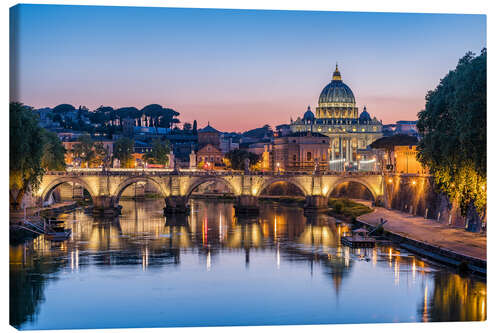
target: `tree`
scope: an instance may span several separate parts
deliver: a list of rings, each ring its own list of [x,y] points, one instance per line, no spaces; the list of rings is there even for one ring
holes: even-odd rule
[[[250,163],[249,164],[250,168],[251,167],[258,163],[259,159],[259,155],[253,153],[245,150],[235,149],[225,154],[225,158],[227,158],[228,159],[230,163],[229,167],[235,170],[244,170],[245,166],[245,159],[248,158]]]
[[[68,112],[76,110],[74,109],[76,108],[72,105],[70,104],[61,104],[54,107],[53,112],[60,114],[63,114]]]
[[[121,137],[121,138],[117,140],[114,144],[114,157],[116,158],[120,161],[121,165],[125,167],[129,166],[130,167],[132,163],[132,157],[134,145],[134,140],[131,139],[127,137]]]
[[[270,125],[265,124],[263,127],[250,130],[243,133],[243,136],[248,137],[257,138],[261,138],[265,136],[266,135],[270,137],[272,136],[272,131]]]
[[[183,131],[187,131],[188,132],[192,130],[192,127],[190,123],[186,122],[183,125]]]
[[[159,139],[155,139],[153,143],[152,151],[147,153],[143,156],[148,163],[165,165],[169,159],[169,154],[171,149],[169,140],[163,142]]]
[[[17,102],[11,102],[9,106],[10,120],[10,140],[9,144],[10,148],[9,156],[10,160],[9,171],[9,178],[10,196],[15,208],[20,208],[21,203],[24,196],[28,191],[36,191],[39,186],[45,170],[41,163],[44,150],[44,134],[42,129],[38,123],[38,118],[31,108]]]
[[[73,157],[81,160],[85,165],[87,167],[94,161],[96,157],[96,153],[94,149],[94,143],[92,139],[89,134],[86,134],[79,137],[79,143],[74,145],[72,151]]]
[[[478,212],[482,211],[486,204],[486,56],[486,49],[483,49],[478,57],[470,51],[464,57],[460,59],[456,68],[448,73],[440,82],[436,89],[427,93],[425,110],[419,112],[417,127],[423,137],[418,146],[419,151],[418,157],[421,162],[428,167],[433,176],[438,190],[448,195],[451,200],[457,200],[460,205],[462,215],[466,215],[469,208],[475,207]]]
[[[194,120],[193,125],[193,134],[197,134],[197,120]]]
[[[137,108],[133,107],[125,107],[115,110],[115,115],[119,121],[119,126],[121,127],[123,126],[122,121],[123,123],[123,119],[130,118],[136,119],[135,118],[139,112],[140,115],[140,111]]]
[[[66,150],[58,136],[53,132],[42,129],[44,140],[44,149],[41,164],[42,162],[42,167],[46,170],[56,170],[61,171],[66,168],[65,158]]]
[[[161,116],[163,108],[161,105],[157,104],[151,104],[146,106],[141,110],[145,116],[149,118],[149,123],[147,124],[151,127],[158,127],[159,123],[159,117]]]
[[[109,152],[108,148],[104,146],[105,145],[101,142],[96,142],[94,145],[95,156],[93,162],[95,165],[99,166],[106,163],[110,152]]]
[[[171,124],[180,123],[179,119],[174,118],[180,115],[174,110],[170,108],[164,108],[158,104],[151,104],[146,106],[141,110],[150,120],[149,126],[169,128],[173,125]]]

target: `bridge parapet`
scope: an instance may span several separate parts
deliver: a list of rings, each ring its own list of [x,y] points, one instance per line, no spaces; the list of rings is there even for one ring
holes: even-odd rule
[[[55,187],[64,182],[79,184],[89,192],[96,207],[103,211],[116,208],[122,193],[129,185],[140,182],[148,182],[153,184],[164,198],[171,198],[165,201],[167,206],[172,205],[174,211],[182,211],[179,206],[186,204],[192,192],[203,183],[212,182],[223,182],[237,199],[244,212],[248,208],[253,211],[256,205],[256,200],[268,187],[277,182],[291,183],[299,188],[307,199],[307,207],[323,209],[328,198],[334,189],[340,184],[346,182],[357,182],[362,184],[370,191],[374,200],[378,200],[384,194],[385,188],[382,174],[375,172],[320,172],[316,173],[300,171],[292,172],[248,172],[228,170],[213,171],[157,169],[79,169],[73,168],[66,171],[56,171],[48,172],[44,177],[38,195],[45,201]]]

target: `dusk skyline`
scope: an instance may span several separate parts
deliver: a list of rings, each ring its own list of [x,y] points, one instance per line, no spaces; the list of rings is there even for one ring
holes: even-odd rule
[[[84,105],[92,110],[101,105],[115,107],[134,106],[140,108],[148,104],[157,103],[180,112],[180,122],[191,122],[196,119],[200,128],[209,122],[221,131],[242,131],[268,124],[275,127],[303,115],[309,104],[315,110],[321,89],[330,81],[337,62],[344,81],[353,90],[359,110],[366,105],[368,112],[386,124],[401,120],[415,120],[419,111],[424,108],[426,92],[437,87],[439,82],[467,51],[478,53],[486,44],[486,15],[476,15],[279,11],[80,6],[20,5],[11,9],[11,15],[17,15],[17,26],[11,27],[17,34],[18,93],[13,95],[20,101],[37,108],[69,103],[75,106]]]

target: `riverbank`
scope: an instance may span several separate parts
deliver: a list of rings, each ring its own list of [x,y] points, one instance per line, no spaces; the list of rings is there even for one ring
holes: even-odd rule
[[[42,216],[58,214],[67,211],[72,210],[78,207],[78,202],[74,201],[57,203],[47,207],[33,207],[26,210],[26,217],[31,223],[38,224],[41,228],[43,225]],[[39,235],[27,230],[21,226],[23,224],[24,216],[24,211],[17,211],[15,212],[10,212],[9,217],[10,226],[9,231],[10,241],[12,245],[28,239],[36,238]]]
[[[486,276],[486,235],[466,231],[460,228],[453,228],[439,222],[399,211],[391,210],[380,207],[374,207],[372,212],[358,217],[357,221],[369,227],[374,227],[379,224],[381,217],[388,222],[384,224],[383,228],[388,237],[399,242],[401,247],[425,257],[465,270],[469,270]]]
[[[78,202],[74,201],[68,201],[66,202],[56,203],[50,206],[44,207],[32,207],[26,209],[26,218],[32,218],[32,217],[50,213],[60,213],[65,211],[74,209],[78,206]],[[13,212],[12,210],[9,214],[10,218],[10,224],[17,224],[23,220],[24,216],[24,210]]]

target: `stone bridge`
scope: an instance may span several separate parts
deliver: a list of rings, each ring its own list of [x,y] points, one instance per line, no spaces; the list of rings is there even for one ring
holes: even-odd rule
[[[212,182],[222,182],[228,187],[236,198],[235,208],[237,213],[249,213],[258,211],[258,198],[266,188],[277,182],[285,182],[293,184],[301,190],[306,199],[305,209],[322,210],[327,208],[328,197],[337,186],[346,182],[356,182],[362,184],[371,194],[374,201],[384,202],[385,185],[382,174],[371,172],[324,172],[320,173],[302,172],[258,172],[226,171],[161,170],[147,169],[111,169],[104,171],[100,169],[74,169],[66,171],[50,172],[46,173],[36,195],[41,202],[46,202],[56,187],[63,183],[78,184],[87,190],[93,200],[93,210],[95,214],[116,214],[119,207],[118,203],[122,194],[127,187],[138,182],[147,182],[155,186],[159,194],[165,198],[166,207],[165,213],[185,213],[187,209],[187,203],[190,196],[195,189],[203,183]]]

